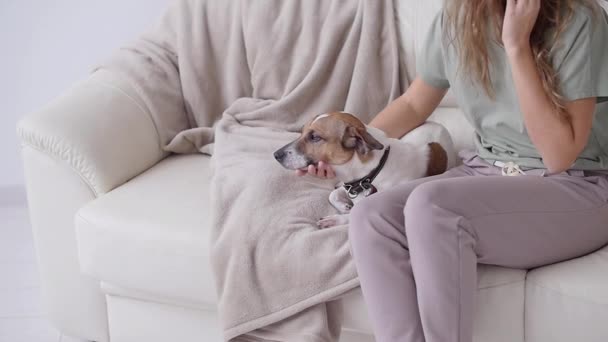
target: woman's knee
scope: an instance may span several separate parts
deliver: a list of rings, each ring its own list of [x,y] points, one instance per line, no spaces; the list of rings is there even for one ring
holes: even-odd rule
[[[424,209],[428,206],[434,204],[439,200],[440,200],[442,195],[445,191],[445,182],[438,180],[421,184],[413,190],[408,199],[406,203],[406,210]]]
[[[423,230],[428,232],[437,226],[438,211],[442,209],[445,204],[446,194],[446,182],[438,181],[435,181],[422,184],[412,191],[407,201],[404,209],[405,225],[408,236],[415,231]]]
[[[349,220],[349,238],[351,242],[364,244],[383,236],[393,235],[395,221],[399,222],[403,222],[402,206],[395,211],[394,204],[387,203],[380,197],[375,198],[371,196],[359,202],[351,209]],[[392,217],[396,215],[400,217]]]

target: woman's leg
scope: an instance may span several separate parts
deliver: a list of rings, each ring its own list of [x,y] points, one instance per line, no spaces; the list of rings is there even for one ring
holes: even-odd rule
[[[415,278],[419,312],[426,342],[472,342],[474,296],[477,286],[476,271],[478,262],[515,268],[531,268],[562,261],[587,254],[604,246],[608,241],[608,210],[605,199],[605,190],[578,177],[566,176],[538,177],[534,176],[502,177],[498,176],[477,176],[439,180],[420,185],[411,193],[405,208],[406,232],[413,272]],[[390,312],[379,309],[375,312],[390,320],[383,322],[378,331],[386,327],[395,332],[395,325],[410,325],[414,315],[409,308],[391,308]],[[403,264],[400,272],[409,272],[402,257],[395,254],[395,262],[386,257],[381,263],[397,262]],[[420,341],[403,337],[392,339],[381,339],[378,341]],[[389,275],[379,282],[403,281],[399,278]],[[384,292],[387,302],[392,300],[393,292]],[[412,282],[408,280],[403,286],[411,292]],[[374,266],[388,271],[384,265],[377,264]],[[382,293],[382,288],[379,284],[374,290]]]
[[[358,203],[351,211],[350,216],[349,238],[352,252],[358,273],[364,298],[375,334],[377,342],[420,342],[424,341],[416,298],[416,290],[410,264],[405,228],[404,209],[408,196],[420,184],[447,178],[470,175],[465,166],[461,166],[438,176],[419,179],[386,191],[379,192]]]

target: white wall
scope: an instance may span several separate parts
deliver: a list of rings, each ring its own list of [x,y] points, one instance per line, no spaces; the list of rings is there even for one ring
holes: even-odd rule
[[[15,126],[20,117],[37,109],[61,93],[75,81],[85,78],[93,65],[108,56],[114,49],[135,38],[160,17],[169,0],[0,0],[0,188],[24,184],[18,141],[15,131]]]

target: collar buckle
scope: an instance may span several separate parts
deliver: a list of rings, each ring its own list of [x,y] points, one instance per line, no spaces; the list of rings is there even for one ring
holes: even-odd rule
[[[365,179],[359,182],[359,186],[365,190],[367,190],[371,188],[372,187],[371,180],[368,178]]]
[[[390,145],[385,151],[380,161],[380,164],[369,174],[363,178],[352,182],[346,183],[343,186],[347,193],[350,199],[357,198],[359,194],[364,193],[366,197],[376,192],[376,188],[374,187],[372,183],[375,178],[383,168],[386,162],[390,149]]]

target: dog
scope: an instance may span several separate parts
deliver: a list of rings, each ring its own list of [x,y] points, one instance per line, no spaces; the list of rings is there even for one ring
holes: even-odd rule
[[[382,130],[366,125],[354,115],[344,112],[332,112],[318,115],[303,127],[300,137],[274,152],[274,157],[284,168],[292,170],[305,169],[311,164],[316,165],[320,160],[329,163],[335,172],[337,180],[341,182],[329,196],[329,201],[340,213],[322,218],[316,223],[321,229],[348,223],[348,213],[358,201],[375,193],[418,178],[440,174],[453,166],[456,158],[452,140],[445,127],[437,123],[428,122],[413,130],[401,139],[389,138]]]

